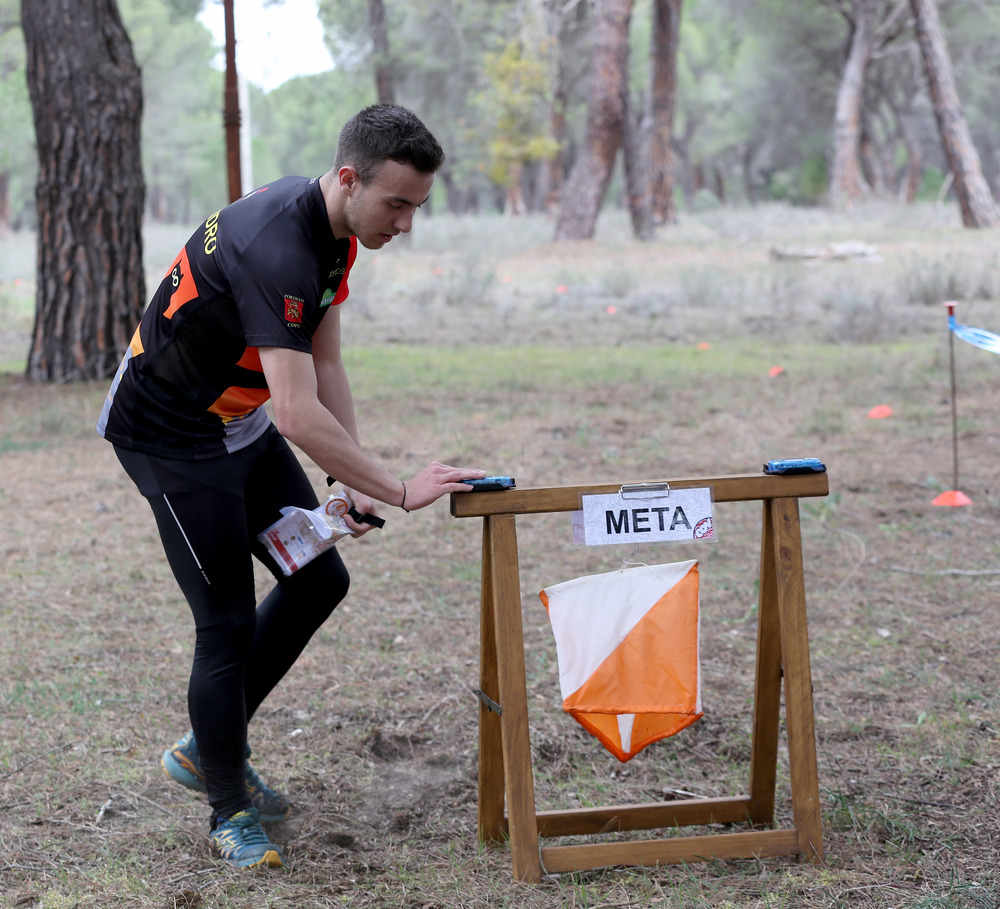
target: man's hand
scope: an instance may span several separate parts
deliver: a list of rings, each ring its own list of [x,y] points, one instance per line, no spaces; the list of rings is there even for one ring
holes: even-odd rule
[[[352,501],[357,512],[362,515],[369,514],[378,516],[378,510],[375,500],[356,491],[345,487],[345,491]],[[353,534],[357,538],[376,528],[372,524],[356,522],[348,513],[343,516],[344,521]]]
[[[461,480],[471,478],[481,478],[487,475],[486,470],[454,467],[436,462],[432,462],[422,471],[412,478],[405,481],[405,501],[403,505],[406,511],[412,511],[431,504],[443,495],[454,492],[468,491],[472,488],[461,482]]]

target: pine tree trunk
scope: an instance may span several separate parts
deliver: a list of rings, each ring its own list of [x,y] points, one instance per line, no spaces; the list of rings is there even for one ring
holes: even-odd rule
[[[556,154],[542,165],[544,170],[542,178],[543,192],[542,204],[545,211],[551,214],[558,210],[558,202],[565,179],[566,153],[566,114],[567,98],[563,87],[558,85],[550,117],[550,135],[557,144],[558,150]]]
[[[654,234],[650,191],[650,131],[648,118],[643,115],[637,117],[627,112],[623,143],[625,180],[628,205],[634,236],[641,241],[651,240]]]
[[[858,7],[849,51],[838,91],[835,112],[833,154],[830,184],[830,203],[835,207],[843,207],[851,204],[865,193],[866,188],[862,175],[860,160],[863,97],[867,67],[871,58],[873,30],[868,0],[862,0]]]
[[[998,225],[997,209],[988,185],[982,173],[979,157],[963,114],[955,83],[949,52],[942,32],[935,0],[911,0],[916,32],[923,59],[928,86],[938,125],[943,148],[954,180],[954,186],[961,208],[963,223],[966,227],[993,227]]]
[[[105,378],[114,373],[144,308],[145,298],[141,234],[144,191],[140,154],[141,76],[114,0],[22,0],[22,23],[27,49],[27,80],[33,108],[39,164],[37,187],[38,231],[36,315],[27,369],[29,379],[53,382]]]
[[[558,149],[557,153],[543,164],[543,174],[541,182],[545,211],[556,217],[558,213],[559,201],[566,178],[567,160],[567,112],[572,81],[570,61],[577,59],[576,43],[574,39],[586,20],[589,8],[583,4],[577,4],[569,10],[564,9],[562,3],[553,3],[551,1],[545,5],[554,9],[554,22],[551,27],[556,43],[556,61],[550,109],[550,134]]]
[[[922,155],[918,133],[912,121],[912,117],[908,113],[899,117],[900,132],[907,154],[905,176],[902,182],[899,195],[901,200],[911,205],[915,200],[922,178]]]
[[[368,18],[369,32],[373,46],[376,89],[379,103],[395,104],[395,95],[385,9],[383,0],[368,0]]]
[[[677,64],[682,0],[654,0],[651,58],[651,82],[650,97],[651,113],[650,148],[651,210],[654,223],[676,223],[677,217],[672,139],[677,89]]]
[[[589,239],[593,237],[600,208],[610,181],[617,152],[622,144],[627,114],[627,90],[628,30],[633,0],[602,0],[597,5],[588,92],[588,109],[586,134],[582,148],[563,189],[556,229],[556,240]]]
[[[9,171],[4,170],[0,172],[0,238],[5,237],[9,231],[10,227],[10,208],[9,197],[10,175]]]

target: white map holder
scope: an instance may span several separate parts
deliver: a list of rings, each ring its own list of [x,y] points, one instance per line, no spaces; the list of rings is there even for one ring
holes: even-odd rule
[[[572,513],[573,541],[587,546],[694,541],[714,539],[716,534],[713,511],[712,491],[709,486],[671,490],[669,484],[652,482],[620,486],[618,494],[581,496],[582,509]]]

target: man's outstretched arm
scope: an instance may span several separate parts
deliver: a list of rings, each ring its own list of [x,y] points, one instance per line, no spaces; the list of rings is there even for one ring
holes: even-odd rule
[[[339,343],[334,356],[326,345],[332,340],[317,333],[320,344],[312,354],[284,348],[261,348],[259,353],[272,398],[276,426],[283,436],[296,445],[325,472],[354,491],[394,506],[404,506],[409,510],[425,507],[445,494],[469,489],[460,479],[485,476],[485,471],[432,462],[404,483],[383,465],[366,455],[358,443],[357,430],[347,377],[339,357]]]

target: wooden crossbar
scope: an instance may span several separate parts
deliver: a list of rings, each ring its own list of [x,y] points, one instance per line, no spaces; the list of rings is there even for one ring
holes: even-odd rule
[[[759,500],[763,503],[757,647],[749,787],[747,796],[536,812],[531,758],[516,529],[516,516],[577,511],[583,495],[617,494],[622,484],[530,488],[451,495],[451,511],[456,518],[482,517],[481,635],[479,769],[479,838],[487,843],[509,839],[515,879],[537,883],[543,874],[611,866],[683,863],[717,859],[796,855],[820,862],[823,856],[798,498],[828,495],[827,473],[781,476],[765,474],[669,479],[670,488],[710,487],[715,503]],[[617,832],[746,822],[747,831],[541,847],[538,839]],[[782,829],[759,829],[773,827],[782,686],[784,694],[793,826]]]

